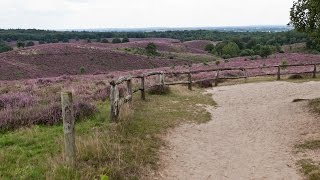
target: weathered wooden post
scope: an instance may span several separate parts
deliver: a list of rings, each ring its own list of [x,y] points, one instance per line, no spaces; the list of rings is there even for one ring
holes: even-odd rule
[[[244,69],[245,77],[245,83],[247,83],[248,77],[247,69]]]
[[[65,155],[66,161],[69,166],[73,168],[75,167],[75,158],[76,154],[75,149],[76,151],[75,142],[75,129],[74,124],[75,126],[75,120],[73,108],[73,102],[72,93],[70,92],[62,92],[61,94],[62,114],[63,121],[64,135],[65,151]]]
[[[218,70],[216,74],[215,85],[216,86],[218,86],[219,80],[219,75],[220,71]]]
[[[190,71],[188,74],[188,89],[191,90],[192,90],[192,76]]]
[[[159,84],[162,86],[166,85],[165,84],[165,76],[164,72],[161,72],[159,75]]]
[[[141,89],[140,87],[141,93],[141,99],[144,100],[145,100],[145,76],[144,74],[141,78]]]
[[[129,100],[128,101],[129,105],[132,106],[132,97],[133,99],[132,95],[133,97],[132,83],[132,79],[131,78],[127,80],[127,93],[130,97],[131,96]]]
[[[116,122],[118,117],[119,110],[118,108],[119,96],[119,92],[117,86],[114,81],[111,81],[110,84],[111,85],[110,92],[110,121],[112,122]]]
[[[316,78],[317,69],[317,65],[315,63],[314,65],[313,78]]]
[[[281,66],[279,64],[278,69],[277,76],[277,80],[280,80],[281,78]]]

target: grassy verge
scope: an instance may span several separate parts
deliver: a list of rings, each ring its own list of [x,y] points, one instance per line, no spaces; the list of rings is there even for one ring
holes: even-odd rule
[[[106,103],[101,104],[99,113],[93,117],[76,123],[77,166],[76,169],[67,169],[63,162],[63,147],[62,126],[35,126],[31,128],[2,133],[0,137],[0,179],[94,179],[104,175],[108,176],[111,179],[138,179],[150,170],[155,170],[157,167],[159,147],[164,143],[158,135],[165,133],[170,128],[182,123],[190,122],[201,123],[210,120],[210,114],[203,108],[195,105],[197,104],[214,105],[213,100],[202,94],[200,90],[188,91],[186,87],[181,87],[172,87],[171,93],[164,95],[147,95],[147,102],[142,102],[139,97],[135,97],[133,102],[134,106],[134,112],[124,107],[121,123],[115,124],[108,123],[109,111],[108,113],[109,105]]]
[[[318,162],[316,162],[311,159],[301,159],[303,160],[299,160],[297,164],[301,169],[301,170],[306,176],[308,180],[319,180],[320,178],[320,163]],[[320,148],[320,140],[314,139],[313,140],[309,140],[304,142],[304,143],[296,145],[295,147],[300,151],[304,152],[306,151],[310,151],[319,150]],[[318,98],[316,99],[310,100],[308,103],[308,107],[315,113],[320,114],[320,98]]]

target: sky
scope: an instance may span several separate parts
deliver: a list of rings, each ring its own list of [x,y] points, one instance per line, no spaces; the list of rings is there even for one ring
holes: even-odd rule
[[[134,28],[157,27],[209,27],[232,26],[265,25],[286,25],[289,21],[289,12],[294,0],[0,0],[0,28],[4,29],[11,28],[26,28],[49,29],[82,29],[105,28]]]

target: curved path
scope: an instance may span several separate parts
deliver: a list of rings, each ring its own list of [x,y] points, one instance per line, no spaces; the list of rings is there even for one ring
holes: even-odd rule
[[[269,82],[262,83],[243,84],[231,86],[224,86],[211,89],[207,91],[213,94],[213,98],[218,104],[217,108],[208,109],[212,114],[212,120],[205,124],[196,125],[188,124],[180,126],[169,133],[166,139],[168,141],[169,147],[163,150],[161,157],[161,170],[157,173],[158,179],[179,179],[183,180],[187,179],[200,180],[211,179],[216,180],[232,179],[236,180],[259,179],[284,179],[293,180],[303,178],[295,166],[296,160],[293,151],[293,147],[297,142],[301,140],[301,136],[311,131],[317,119],[305,109],[306,102],[293,103],[293,99],[304,98],[308,99],[320,97],[320,82],[293,83],[285,82]]]

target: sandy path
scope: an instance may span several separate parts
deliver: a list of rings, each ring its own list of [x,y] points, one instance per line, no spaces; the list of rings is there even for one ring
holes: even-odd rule
[[[300,84],[284,82],[269,82],[267,83],[244,84],[232,86],[226,86],[214,88],[209,91],[219,106],[213,109],[208,109],[212,114],[212,121],[206,124],[196,125],[184,125],[173,130],[167,137],[169,147],[162,151],[161,160],[162,167],[158,175],[159,179],[179,179],[183,180],[188,179],[198,180],[211,179],[217,180],[230,179],[238,180],[245,179],[303,179],[295,166],[296,160],[292,152],[294,144],[301,139],[301,135],[308,132],[308,128],[312,128],[316,118],[305,109],[302,103],[292,103],[292,100],[298,98],[313,98],[320,97],[320,82],[309,82]]]

